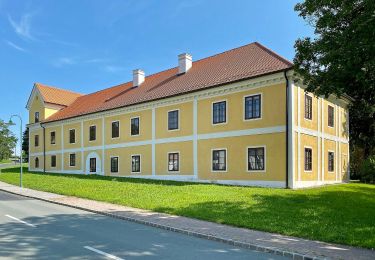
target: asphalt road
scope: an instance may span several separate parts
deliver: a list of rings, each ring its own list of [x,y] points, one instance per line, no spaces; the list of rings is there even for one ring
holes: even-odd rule
[[[126,221],[112,218],[67,207],[14,195],[0,191],[0,259],[110,259],[213,259],[217,260],[224,259],[287,259],[282,257],[235,247],[221,243],[198,238]]]

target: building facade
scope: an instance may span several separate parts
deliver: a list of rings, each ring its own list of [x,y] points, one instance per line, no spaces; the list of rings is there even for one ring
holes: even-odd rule
[[[292,64],[258,43],[254,43],[194,62],[189,54],[179,55],[178,67],[145,77],[144,72],[140,70],[133,71],[133,81],[87,95],[80,94],[36,83],[28,100],[29,118],[30,162],[28,170],[46,172],[83,174],[96,174],[112,176],[221,183],[225,184],[299,188],[348,181],[349,144],[347,99],[317,97],[305,91],[303,86],[293,73]]]

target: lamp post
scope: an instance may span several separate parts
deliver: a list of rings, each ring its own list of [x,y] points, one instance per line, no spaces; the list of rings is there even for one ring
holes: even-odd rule
[[[15,125],[15,123],[13,123],[12,118],[17,117],[20,121],[20,140],[20,172],[20,188],[22,188],[22,179],[23,169],[22,164],[23,160],[22,153],[22,134],[23,136],[22,129],[22,120],[21,116],[17,115],[12,115],[10,118],[8,125]]]

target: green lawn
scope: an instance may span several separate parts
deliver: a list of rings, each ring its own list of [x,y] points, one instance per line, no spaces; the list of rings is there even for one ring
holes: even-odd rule
[[[174,182],[94,176],[30,173],[26,172],[23,179],[25,187],[62,194],[86,198],[156,211],[191,217],[220,223],[317,240],[339,243],[370,248],[375,248],[375,185],[369,185],[356,183],[301,190],[274,189]],[[4,170],[0,175],[0,180],[17,185],[19,179],[18,168]]]

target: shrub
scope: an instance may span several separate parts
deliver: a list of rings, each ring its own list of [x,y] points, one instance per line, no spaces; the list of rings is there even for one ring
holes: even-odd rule
[[[360,167],[360,180],[364,182],[375,183],[375,155],[369,157],[363,161]]]

